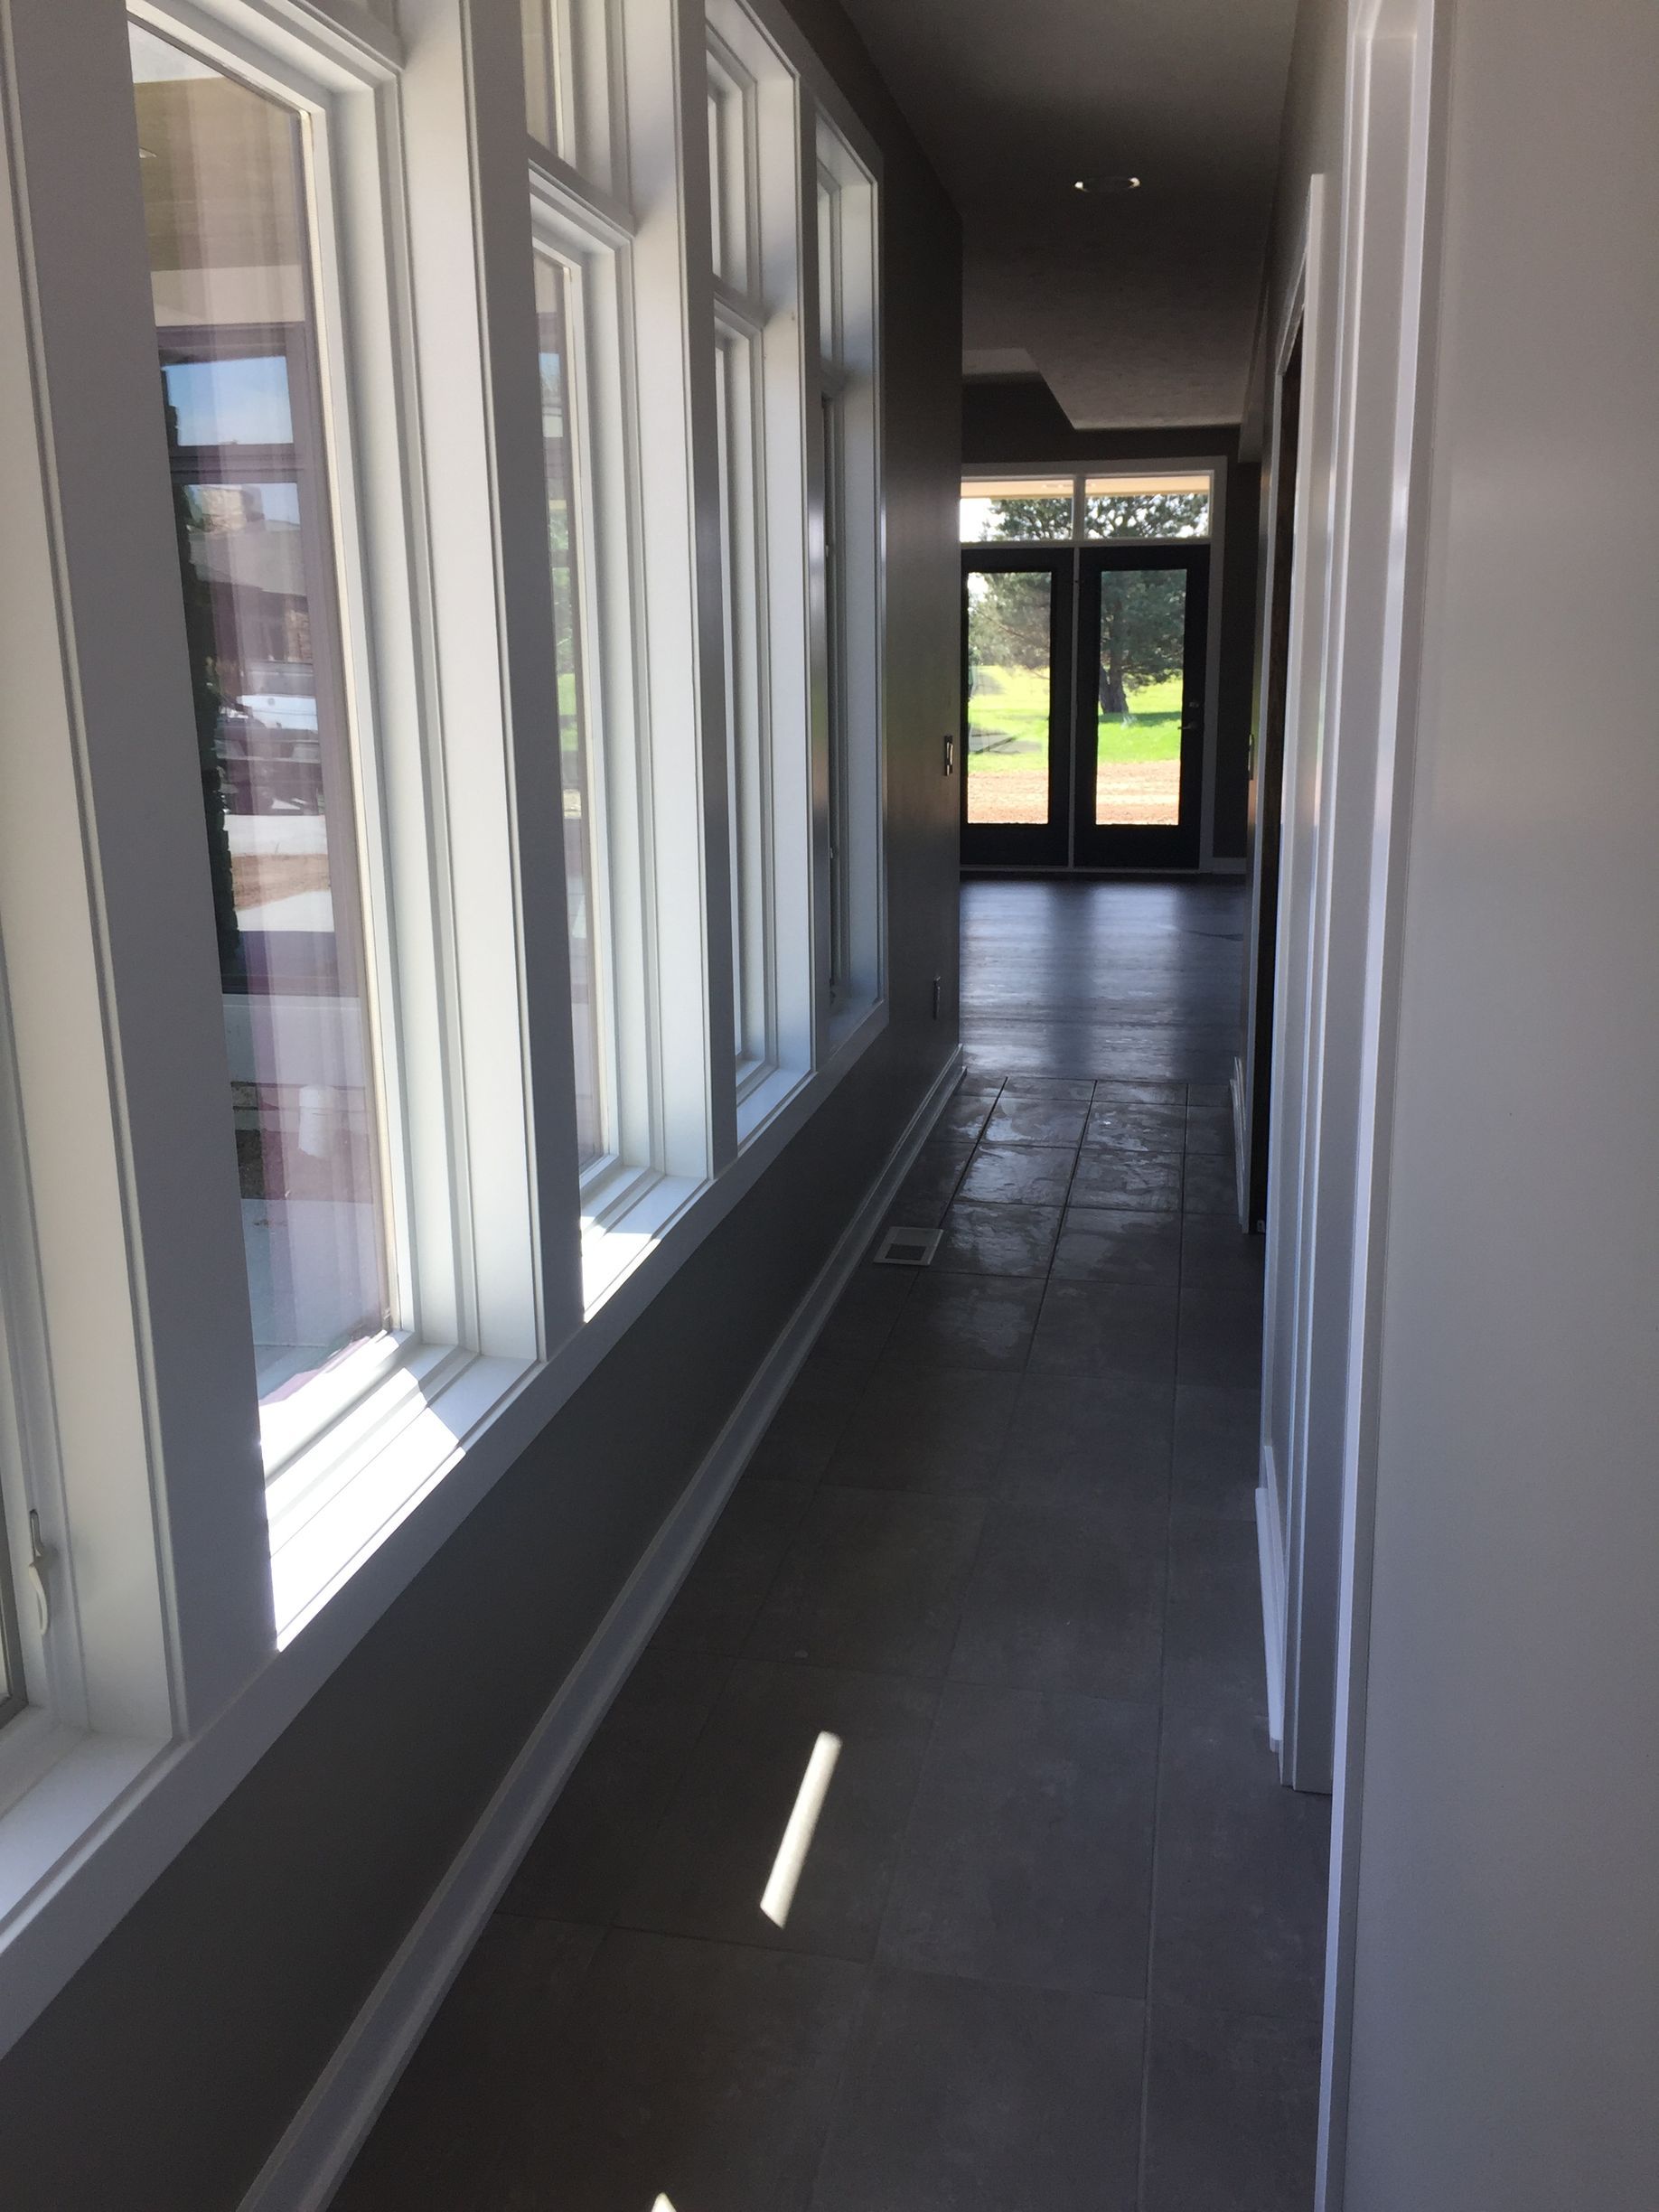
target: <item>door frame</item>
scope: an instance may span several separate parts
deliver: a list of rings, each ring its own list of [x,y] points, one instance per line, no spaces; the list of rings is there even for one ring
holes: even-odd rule
[[[1078,582],[1072,728],[1073,777],[1070,797],[1073,865],[1080,869],[1190,870],[1198,867],[1201,851],[1208,726],[1210,539],[1199,541],[1121,539],[1077,548]],[[1092,820],[1098,714],[1092,708],[1089,732],[1084,731],[1083,701],[1098,699],[1098,649],[1102,576],[1108,572],[1176,568],[1186,571],[1178,825],[1096,826]]]
[[[961,864],[965,867],[1064,868],[1071,860],[1071,756],[1073,688],[1074,546],[993,544],[962,547],[961,626],[961,773],[959,779]],[[973,573],[1046,573],[1051,578],[1049,729],[1049,817],[1044,825],[969,823],[968,813],[970,775],[969,747],[970,662],[968,577]]]

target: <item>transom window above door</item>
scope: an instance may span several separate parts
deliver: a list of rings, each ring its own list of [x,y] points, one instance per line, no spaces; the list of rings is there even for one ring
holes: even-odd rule
[[[1210,539],[1214,493],[1213,473],[1206,468],[1156,471],[1095,472],[1050,475],[1023,473],[964,477],[961,483],[960,535],[962,545],[1130,542],[1205,542]]]

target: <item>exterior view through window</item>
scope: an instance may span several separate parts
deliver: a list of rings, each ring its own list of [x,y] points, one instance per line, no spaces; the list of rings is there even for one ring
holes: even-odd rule
[[[387,1229],[353,787],[313,272],[305,121],[295,112],[136,23],[129,31],[152,286],[230,1059],[246,1260],[262,1405],[283,1400],[389,1322]]]
[[[582,684],[581,618],[576,570],[576,473],[571,388],[569,274],[560,263],[538,252],[535,269],[543,436],[558,689],[558,736],[563,817],[579,1163],[587,1167],[605,1152],[602,1108],[599,980],[595,923],[597,875],[593,776]]]

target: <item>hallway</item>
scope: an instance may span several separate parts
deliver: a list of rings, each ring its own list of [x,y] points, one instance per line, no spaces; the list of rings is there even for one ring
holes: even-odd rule
[[[336,2199],[351,2212],[1298,2212],[1311,2200],[1329,1810],[1279,1787],[1267,1742],[1254,1521],[1261,1248],[1233,1224],[1225,1073],[1236,1017],[1242,893],[1230,885],[1004,883],[964,887],[964,1079],[911,1171],[890,1218],[943,1229],[931,1270],[862,1267],[841,1299],[674,1605],[569,1783]]]

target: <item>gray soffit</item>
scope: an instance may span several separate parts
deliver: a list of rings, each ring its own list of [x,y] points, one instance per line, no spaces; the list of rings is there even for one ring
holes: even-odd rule
[[[1028,360],[1078,429],[1237,421],[1242,414],[1276,169],[1296,0],[843,0],[845,5],[962,214],[965,243],[964,364],[969,374],[1008,374]],[[1137,192],[1078,193],[1074,179],[1140,175]]]

